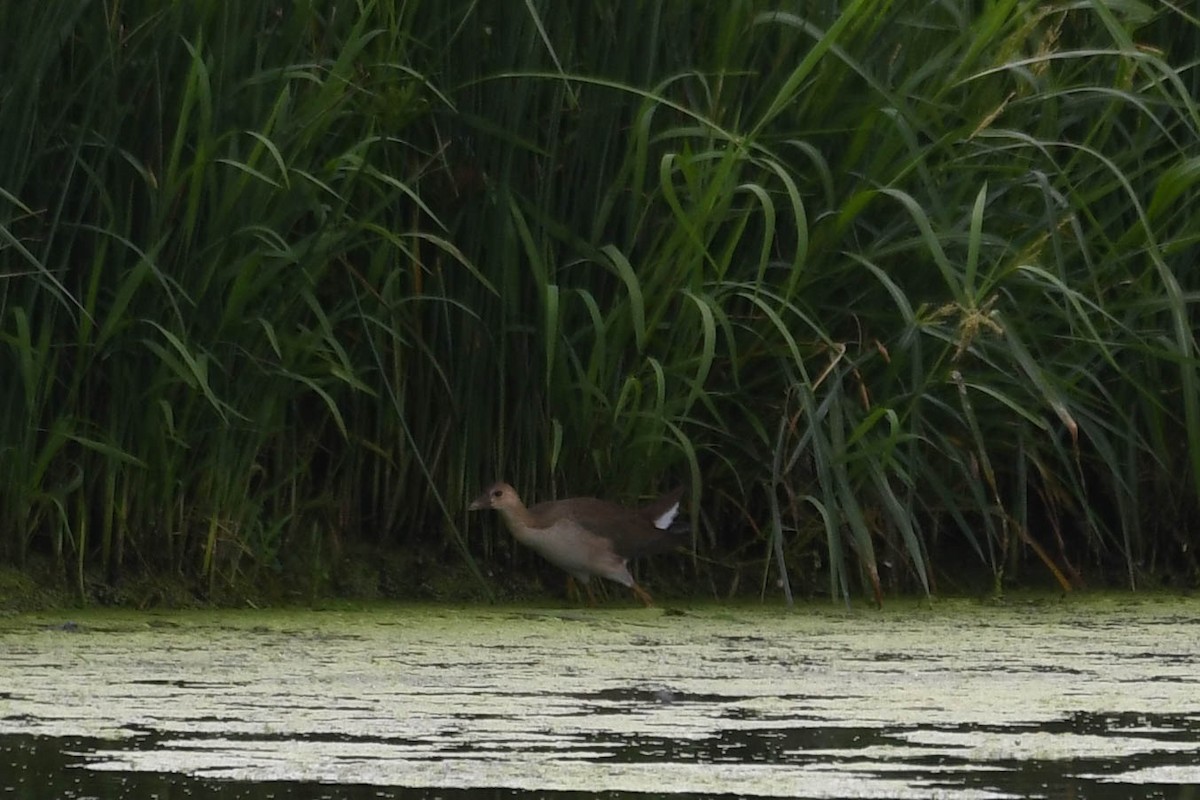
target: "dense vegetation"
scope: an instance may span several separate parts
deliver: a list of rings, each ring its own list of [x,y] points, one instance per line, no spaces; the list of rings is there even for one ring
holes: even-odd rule
[[[697,556],[658,564],[661,584],[677,569],[701,593],[835,594],[999,589],[1012,580],[1196,586],[1200,484],[1200,365],[1195,334],[1200,286],[1200,18],[1167,0],[912,2],[473,2],[67,0],[0,4],[0,562],[26,571],[39,562],[83,597],[101,597],[134,575],[178,576],[207,597],[255,584],[435,595],[440,574],[487,594],[505,591],[504,575],[535,566],[493,522],[463,513],[480,486],[501,475],[532,498],[591,493],[631,501],[680,481],[688,485]]]

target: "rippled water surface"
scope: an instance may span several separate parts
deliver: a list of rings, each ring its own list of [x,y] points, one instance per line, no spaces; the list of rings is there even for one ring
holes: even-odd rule
[[[792,612],[755,608],[553,610],[408,608],[352,612],[274,612],[66,613],[0,619],[0,793],[9,797],[221,797],[551,797],[661,795],[768,797],[1198,797],[1200,781],[1200,601],[1113,597],[992,606],[942,601],[932,607],[852,611],[802,607]]]

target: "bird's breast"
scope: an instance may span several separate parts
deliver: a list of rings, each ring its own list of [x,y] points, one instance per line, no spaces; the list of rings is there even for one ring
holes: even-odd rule
[[[606,570],[615,556],[611,544],[608,540],[589,532],[577,524],[568,520],[561,520],[552,525],[540,528],[526,525],[510,525],[510,530],[518,541],[536,551],[545,558],[563,569],[573,573],[596,573]]]

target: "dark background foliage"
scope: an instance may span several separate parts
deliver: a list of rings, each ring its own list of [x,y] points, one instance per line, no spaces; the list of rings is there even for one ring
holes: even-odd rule
[[[501,475],[531,499],[590,493],[630,502],[681,482],[687,486],[696,555],[654,565],[658,583],[707,595],[999,590],[1008,582],[1195,586],[1200,437],[1197,361],[1198,18],[1169,3],[673,3],[100,2],[4,4],[0,13],[0,495],[0,560],[25,571],[38,564],[84,598],[115,598],[133,576],[167,576],[210,598],[344,593],[414,597],[512,594],[511,576],[539,568],[494,525],[462,511],[479,487]]]

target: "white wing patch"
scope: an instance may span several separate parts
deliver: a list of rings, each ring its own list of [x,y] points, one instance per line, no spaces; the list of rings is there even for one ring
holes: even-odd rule
[[[656,528],[663,530],[668,529],[678,514],[680,505],[677,501],[667,510],[653,521]]]

